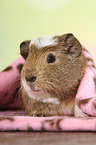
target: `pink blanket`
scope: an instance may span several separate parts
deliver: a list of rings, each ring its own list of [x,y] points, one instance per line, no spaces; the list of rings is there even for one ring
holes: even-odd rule
[[[87,61],[87,68],[83,78],[78,89],[76,97],[76,102],[75,102],[80,109],[85,113],[85,117],[81,118],[82,117],[62,116],[42,117],[32,117],[27,115],[22,108],[18,97],[18,91],[20,87],[20,72],[25,61],[22,57],[18,59],[11,65],[1,72],[0,73],[0,131],[96,131],[96,71],[95,64],[90,54],[84,49],[83,48],[83,52],[86,57]]]

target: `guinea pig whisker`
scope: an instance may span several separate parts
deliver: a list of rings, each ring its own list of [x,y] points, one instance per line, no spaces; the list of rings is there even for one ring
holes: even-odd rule
[[[50,92],[52,94],[54,90],[54,92],[57,94],[53,88],[49,85],[48,85],[44,88],[44,92],[45,91],[47,96],[45,97],[49,97]],[[52,90],[53,90],[53,91],[52,91]]]
[[[13,95],[15,92],[15,97],[16,95],[17,94],[20,87],[20,79],[17,79],[12,88],[11,87],[10,95]]]
[[[19,90],[19,92],[22,91],[23,87],[22,85]]]
[[[53,81],[53,82],[50,81],[44,81],[44,83],[42,82],[42,79],[45,76],[43,75],[43,77],[42,77],[42,75],[39,76],[38,78],[38,82],[42,82],[42,84],[46,84],[48,86],[48,84],[54,89],[54,92],[57,92],[57,94],[63,96],[63,94],[61,88],[59,87],[59,85],[56,84],[60,83],[59,80],[54,80],[53,78],[50,79]],[[53,82],[55,82],[54,84]]]
[[[51,88],[48,90],[48,88],[47,88],[48,91],[51,90],[51,93],[52,93],[52,91],[55,92],[58,96],[64,96],[64,95],[60,87],[59,87],[60,81],[59,80],[55,80],[56,79],[50,78],[51,81],[46,81],[46,80],[44,81],[44,78],[46,78],[46,75],[44,76],[44,74],[43,75],[40,75],[38,76],[38,82],[42,82],[42,84],[46,84],[46,85],[44,85],[44,87],[43,87],[43,91],[46,85]],[[40,87],[41,87],[41,84],[40,84]],[[43,82],[42,79],[43,79]],[[52,82],[51,82],[52,81]]]
[[[53,91],[59,96],[60,96],[60,94],[57,90],[57,85],[55,85],[55,84],[48,81],[46,81],[46,83],[48,87],[50,92],[54,92]],[[61,91],[61,90],[60,89],[60,91]]]
[[[49,92],[48,94],[49,90],[49,87],[45,87],[47,88],[44,88],[44,92],[46,93],[46,97],[49,97]]]
[[[50,84],[54,87],[55,87],[56,90],[57,88],[62,96],[63,94],[61,89],[58,84],[57,86],[57,83],[53,83],[48,81],[46,81],[50,83],[48,84]],[[56,81],[55,80],[55,82],[56,82]]]

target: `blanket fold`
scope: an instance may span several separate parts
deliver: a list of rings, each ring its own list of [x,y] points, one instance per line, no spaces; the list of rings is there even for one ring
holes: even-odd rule
[[[44,117],[31,117],[27,115],[24,111],[3,111],[5,112],[0,112],[0,131],[96,131],[96,119],[95,117],[83,118],[79,118],[64,116],[60,116]]]
[[[18,59],[11,65],[1,72],[0,73],[0,131],[96,131],[96,69],[95,64],[92,57],[91,56],[87,51],[87,50],[83,48],[83,52],[86,58],[87,63],[87,67],[84,75],[82,79],[79,87],[77,93],[75,102],[78,107],[86,114],[90,117],[81,118],[77,118],[70,116],[62,116],[42,117],[32,117],[27,115],[22,108],[19,99],[18,95],[18,91],[20,88],[20,73],[25,60],[21,57]]]

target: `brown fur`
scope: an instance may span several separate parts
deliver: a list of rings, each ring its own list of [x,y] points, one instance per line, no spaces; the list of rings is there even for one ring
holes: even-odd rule
[[[25,63],[21,72],[21,79],[25,81],[29,87],[33,90],[37,89],[47,90],[47,91],[53,99],[54,98],[58,98],[60,102],[60,104],[45,103],[35,100],[31,99],[27,94],[22,85],[21,94],[21,101],[24,108],[28,114],[33,115],[42,115],[46,116],[55,115],[73,115],[74,111],[73,113],[75,102],[75,97],[81,80],[85,71],[86,67],[86,60],[83,54],[82,53],[82,47],[78,40],[71,34],[66,34],[61,36],[57,36],[57,45],[53,46],[47,46],[40,49],[36,48],[33,44],[29,49],[28,56]],[[48,54],[53,53],[51,52],[55,53],[57,63],[49,64],[46,61]],[[35,82],[26,82],[25,76],[30,78],[32,76],[36,76],[37,78]],[[55,84],[48,88],[47,82],[45,81],[48,81]],[[24,51],[24,55],[26,56],[25,53]],[[53,87],[52,91],[51,87]],[[20,53],[23,54],[23,52]]]

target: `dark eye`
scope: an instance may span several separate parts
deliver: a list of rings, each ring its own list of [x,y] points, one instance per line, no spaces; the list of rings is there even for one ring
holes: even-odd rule
[[[47,62],[49,63],[53,63],[57,60],[56,59],[55,55],[50,53],[47,57]]]

